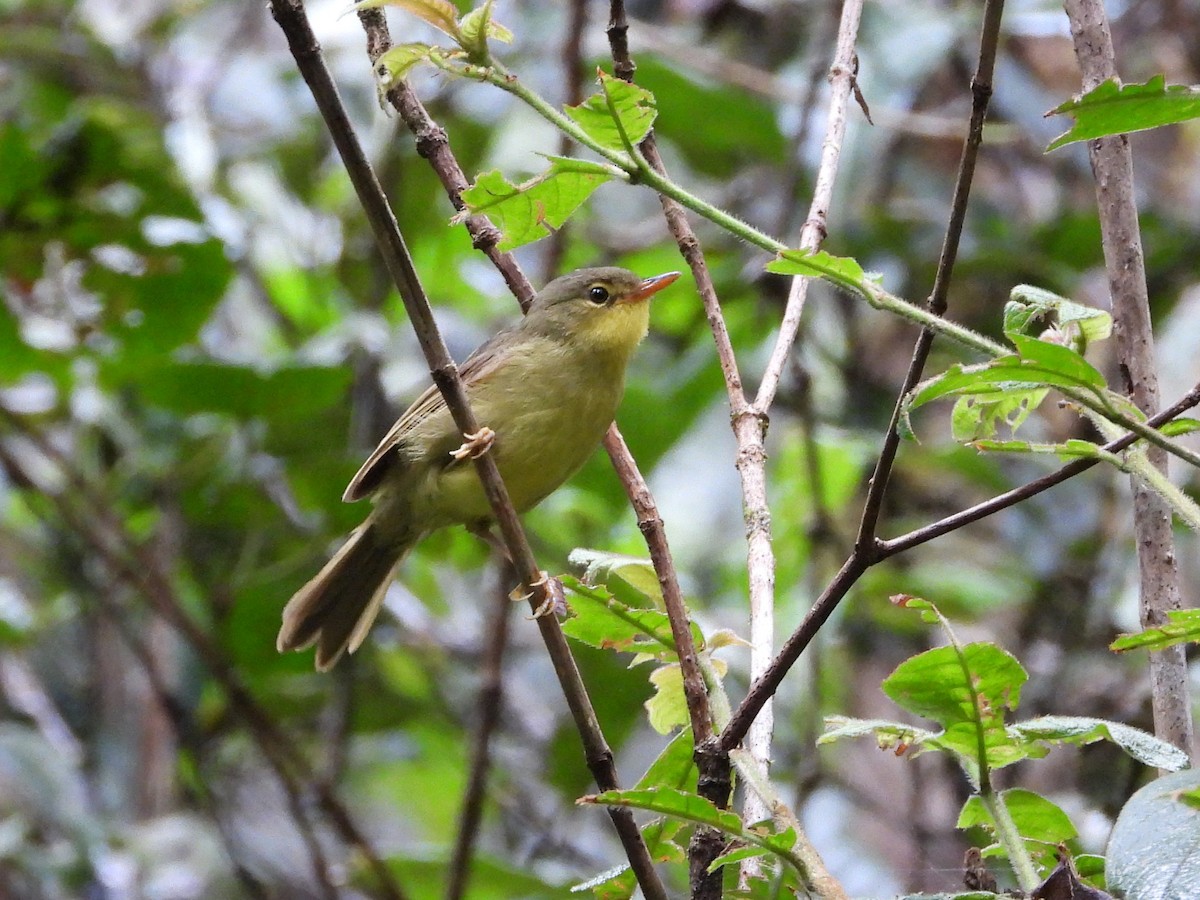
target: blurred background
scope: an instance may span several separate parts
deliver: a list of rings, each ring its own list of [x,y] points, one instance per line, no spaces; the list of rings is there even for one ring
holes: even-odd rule
[[[462,796],[490,617],[505,583],[480,542],[457,529],[428,538],[408,560],[366,645],[329,675],[315,675],[309,655],[274,652],[281,607],[364,512],[339,500],[346,481],[429,375],[338,159],[265,4],[188,0],[0,0],[0,897],[165,898],[359,896],[374,853],[413,897],[440,896]],[[1136,629],[1136,579],[1125,478],[1095,470],[1011,511],[929,544],[868,573],[778,695],[775,774],[832,870],[855,897],[957,888],[966,840],[953,826],[968,785],[946,759],[898,759],[865,742],[814,748],[824,713],[897,717],[878,684],[900,661],[942,639],[886,599],[903,591],[936,601],[969,639],[996,640],[1031,671],[1020,714],[1097,715],[1151,728],[1143,657],[1116,658],[1104,648],[1117,631]],[[793,245],[805,216],[821,140],[838,5],[824,2],[679,0],[629,4],[638,81],[657,96],[659,145],[675,180]],[[930,290],[969,107],[980,14],[978,3],[869,3],[859,39],[860,84],[875,124],[852,110],[826,249],[857,259],[898,295],[920,302]],[[1042,116],[1080,86],[1064,13],[1053,3],[1019,0],[1008,5],[990,117],[950,302],[951,316],[995,336],[1010,288],[1028,282],[1093,305],[1108,307],[1091,175],[1082,145],[1042,154],[1067,122]],[[909,326],[817,284],[772,418],[768,448],[782,641],[850,549],[865,484],[916,335]],[[657,498],[688,599],[703,628],[747,631],[744,527],[726,399],[704,314],[688,276],[654,300],[652,334],[635,361],[619,424]],[[469,897],[555,897],[623,859],[605,815],[572,803],[592,785],[536,629],[513,609],[499,727]],[[315,31],[408,240],[448,344],[458,359],[518,311],[499,276],[472,244],[403,124],[379,106],[359,22],[340,0],[307,4]],[[1165,402],[1200,380],[1200,124],[1134,136],[1137,182]],[[951,444],[946,406],[921,411],[895,474],[881,532],[894,536],[1046,472],[1051,461],[989,457]],[[576,266],[617,263],[647,275],[683,267],[651,192],[609,184],[560,233],[517,253],[535,285]],[[499,91],[418,70],[411,79],[468,175],[498,167],[516,181],[562,147],[552,128]],[[607,64],[607,6],[501,1],[495,14],[517,37],[498,51],[509,67],[556,103],[589,90],[595,64]],[[525,520],[541,566],[563,573],[574,547],[646,555],[633,515],[603,452]],[[1007,782],[1044,791],[1073,816],[1083,849],[1101,852],[1114,812],[1148,773],[1105,744],[1006,769]],[[788,284],[762,272],[765,256],[696,221],[746,378],[753,384],[770,348]],[[1134,0],[1110,5],[1124,80],[1200,81],[1200,18],[1193,3]],[[576,653],[625,784],[632,784],[665,743],[640,708],[652,687],[627,658],[578,646]],[[1049,405],[1022,433],[1046,441],[1090,434],[1072,414]],[[438,40],[432,28],[391,9],[395,41]],[[1187,603],[1196,604],[1197,540],[1180,534]],[[747,651],[723,649],[735,702],[746,688]],[[939,342],[929,373],[965,357]],[[571,15],[587,17],[578,52],[571,50]],[[1090,352],[1112,380],[1111,345]]]

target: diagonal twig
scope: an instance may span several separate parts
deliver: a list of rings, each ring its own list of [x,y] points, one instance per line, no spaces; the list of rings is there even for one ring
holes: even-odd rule
[[[374,234],[381,255],[398,289],[433,377],[459,430],[466,434],[479,430],[458,371],[442,340],[424,292],[391,209],[349,121],[300,0],[273,0],[269,8],[288,40],[289,47],[332,136]],[[565,637],[555,615],[536,616],[538,627],[583,743],[586,762],[602,791],[617,787],[617,779],[613,759]],[[531,607],[536,610],[550,599],[547,588],[491,454],[483,454],[474,461],[513,567],[529,594]],[[609,808],[608,812],[645,896],[665,899],[666,894],[632,814],[628,809]]]

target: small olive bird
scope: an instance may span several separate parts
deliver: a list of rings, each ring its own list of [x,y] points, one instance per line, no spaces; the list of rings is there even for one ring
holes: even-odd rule
[[[627,364],[649,328],[649,298],[679,278],[677,271],[645,279],[619,267],[584,268],[551,281],[535,297],[521,322],[495,335],[471,354],[459,371],[481,431],[463,436],[457,429],[439,391],[431,385],[401,416],[350,482],[342,498],[348,503],[370,496],[374,509],[335,555],[287,604],[276,646],[280,652],[316,646],[316,669],[330,670],[344,652],[358,649],[376,616],[395,571],[410,549],[429,532],[457,523],[484,530],[492,513],[471,459],[486,451],[492,453],[517,512],[527,511],[559,487],[584,464],[612,422],[622,397]]]

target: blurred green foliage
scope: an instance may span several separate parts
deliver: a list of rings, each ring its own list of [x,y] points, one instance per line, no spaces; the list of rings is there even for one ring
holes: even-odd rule
[[[278,31],[261,6],[8,2],[0,14],[0,715],[0,892],[18,896],[319,896],[312,845],[369,896],[385,894],[314,792],[329,784],[411,897],[443,893],[480,698],[480,658],[502,583],[478,540],[457,531],[432,536],[411,557],[368,644],[330,676],[316,676],[307,657],[274,652],[280,609],[363,513],[339,501],[346,480],[428,375],[355,200]],[[1118,480],[1098,472],[870,572],[777,696],[776,778],[787,801],[836,823],[820,848],[854,895],[952,887],[963,849],[952,822],[961,786],[954,773],[860,751],[818,756],[813,746],[823,712],[869,715],[883,677],[932,638],[885,598],[920,593],[1039,669],[1022,708],[1150,724],[1136,660],[1113,660],[1103,649],[1117,629],[1131,629],[1127,506]],[[794,148],[809,73],[829,57],[822,6],[717,4],[662,19],[653,52],[636,49],[639,81],[656,96],[658,134],[673,178],[793,244],[821,140],[821,103]],[[862,492],[911,350],[913,328],[815,285],[767,436],[780,638],[796,625],[853,542]],[[943,231],[967,97],[961,46],[973,45],[974,18],[908,8],[867,10],[859,78],[880,126],[852,119],[827,244],[911,300],[928,295]],[[1074,90],[1037,62],[1071,60],[1018,16],[1007,31],[994,106],[1001,129],[982,157],[950,305],[955,318],[998,337],[1009,289],[1025,282],[1101,307],[1099,233],[1086,158],[1070,149],[1045,157],[1042,113]],[[652,335],[636,359],[618,423],[656,495],[689,603],[703,632],[746,629],[744,526],[721,371],[689,278],[655,300]],[[623,859],[604,814],[572,804],[594,786],[535,628],[515,612],[470,897],[558,896]],[[378,109],[356,19],[312,3],[314,25],[397,215],[448,343],[459,358],[518,309],[463,228],[449,225],[454,209],[402,125]],[[1196,250],[1193,132],[1163,131],[1136,142],[1155,320],[1162,324],[1163,391],[1195,382]],[[1043,460],[987,458],[949,441],[949,406],[940,401],[914,415],[921,444],[903,447],[883,516],[885,536],[932,521],[1046,471]],[[683,267],[652,195],[637,186],[604,185],[559,233],[522,249],[518,260],[538,285],[559,269],[610,262],[650,274]],[[539,171],[537,153],[561,154],[496,91],[417,73],[412,78],[467,174]],[[645,546],[611,466],[599,453],[573,482],[526,517],[540,564],[561,573],[579,546],[643,556]],[[574,644],[577,661],[627,787],[657,759],[688,790],[695,771],[646,721],[650,666],[629,668],[630,656]],[[752,387],[760,376],[788,288],[760,255],[697,222],[733,344]],[[561,102],[564,12],[509,5],[499,13],[517,35],[504,63]],[[1026,773],[1102,816],[1121,804],[1104,763]],[[1172,22],[1170,11],[1129,41],[1137,67],[1161,68],[1162,34],[1195,36],[1197,22]],[[1045,408],[1024,425],[1046,442],[1088,436],[1075,417]],[[285,737],[286,779],[235,689],[238,684]],[[747,687],[747,653],[734,645],[717,651],[734,702]],[[163,619],[164,602],[189,615],[207,650]],[[931,373],[972,358],[939,344]],[[920,33],[923,53],[895,54],[893,39]],[[1088,360],[1114,384],[1114,366],[1104,345]],[[605,25],[591,8],[588,47]],[[752,88],[729,60],[761,76]],[[595,64],[577,75],[586,96]]]

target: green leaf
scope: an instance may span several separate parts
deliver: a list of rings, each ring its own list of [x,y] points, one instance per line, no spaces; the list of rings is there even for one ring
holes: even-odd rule
[[[1172,771],[1182,769],[1189,764],[1188,756],[1172,745],[1139,729],[1120,723],[1089,717],[1045,716],[1012,725],[1008,730],[1015,737],[1023,741],[1036,741],[1047,745],[1058,744],[1084,745],[1105,739],[1114,743],[1135,759],[1147,766]]]
[[[976,409],[968,405],[956,411],[960,417],[958,427],[964,434],[974,427],[984,434],[999,421],[1019,424],[1029,412],[1028,407],[1036,397],[1031,388],[1056,387],[1102,393],[1106,385],[1103,376],[1081,356],[1069,348],[1015,333],[1011,335],[1020,355],[1009,355],[982,364],[967,366],[957,364],[914,388],[906,403],[905,414],[936,399],[953,395],[982,396],[985,404]],[[1011,402],[1005,399],[1011,394]]]
[[[882,684],[883,691],[902,708],[938,722],[944,729],[942,734],[924,742],[926,746],[942,747],[955,753],[969,773],[978,778],[978,757],[981,740],[989,768],[998,768],[1017,761],[1026,755],[1005,730],[1004,714],[1016,708],[1027,675],[1017,659],[992,643],[973,643],[961,647],[945,646],[930,650],[904,661]]]
[[[1200,430],[1200,420],[1186,417],[1178,418],[1166,423],[1159,428],[1160,433],[1168,437],[1174,437],[1195,432]]]
[[[1121,85],[1116,78],[1109,79],[1081,96],[1068,101],[1050,111],[1047,115],[1070,115],[1076,120],[1071,129],[1052,141],[1045,151],[1050,152],[1067,144],[1116,134],[1129,133],[1181,122],[1200,117],[1200,86],[1166,85],[1164,76],[1159,74],[1143,84]]]
[[[653,566],[649,560],[632,556],[582,548],[575,548],[568,557],[568,562],[573,566],[584,568],[582,579],[587,584],[604,584],[620,599],[628,603],[622,592],[634,592],[633,596],[639,597],[641,601],[629,605],[664,608],[661,586]]]
[[[981,642],[964,645],[961,655],[954,646],[943,646],[926,651],[904,661],[882,683],[883,690],[891,699],[906,710],[933,720],[946,727],[962,722],[973,722],[978,714],[990,719],[1001,719],[1005,710],[1015,710],[1019,702],[1021,687],[1027,679],[1024,669],[1013,656],[994,644]]]
[[[581,105],[564,107],[566,114],[573,120],[594,140],[608,149],[622,151],[638,145],[652,128],[657,112],[655,98],[648,90],[598,71],[600,90],[590,96]]]
[[[762,847],[787,862],[799,871],[803,871],[803,865],[793,852],[797,835],[791,828],[775,833],[762,825],[744,826],[739,816],[731,811],[719,809],[703,797],[670,788],[658,788],[651,790],[609,791],[580,798],[577,803],[628,807],[648,810],[719,830],[737,839]]]
[[[813,252],[800,249],[782,250],[777,257],[766,265],[766,270],[777,274],[806,276],[821,278],[833,284],[858,293],[864,292],[864,286],[868,279],[858,262],[850,257],[836,257],[824,251]]]
[[[351,6],[354,11],[392,6],[402,9],[417,17],[451,37],[457,40],[459,36],[458,10],[450,0],[360,0]]]
[[[1139,632],[1131,634],[1122,634],[1109,645],[1111,650],[1121,652],[1136,649],[1157,650],[1180,643],[1200,641],[1200,609],[1186,609],[1167,611],[1168,622],[1164,625],[1149,627]]]
[[[458,43],[474,60],[486,56],[487,40],[491,38],[506,43],[513,43],[513,33],[507,28],[494,21],[491,17],[493,0],[486,0],[483,4],[467,13],[458,22],[459,36]]]
[[[570,637],[596,648],[648,654],[657,659],[675,660],[675,648],[668,617],[661,611],[630,606],[615,598],[606,588],[589,586],[570,576],[563,576],[562,581],[568,592],[568,601],[575,615],[563,622],[563,630]],[[693,635],[698,647],[703,647],[703,639],[697,626],[693,623]]]
[[[992,394],[972,394],[958,397],[951,413],[952,437],[963,444],[988,439],[996,435],[998,429],[1002,424],[1014,435],[1032,412],[1038,408],[1048,394],[1047,388],[1005,390]]]
[[[397,81],[403,80],[416,65],[429,59],[437,49],[425,43],[406,43],[396,45],[378,58],[375,65],[375,72],[385,89]]]
[[[512,184],[497,170],[479,175],[473,185],[461,194],[467,209],[452,219],[457,223],[470,214],[483,213],[490,217],[505,235],[498,246],[504,252],[547,236],[562,226],[573,212],[599,187],[614,176],[615,170],[602,164],[559,157],[549,157],[551,165],[547,171],[519,185]]]
[[[1001,792],[1000,796],[1013,820],[1019,833],[1037,862],[1047,868],[1053,867],[1056,857],[1056,847],[1060,843],[1072,840],[1078,836],[1077,830],[1065,812],[1053,802],[1034,792],[1022,789],[1011,789]],[[960,812],[956,827],[964,830],[976,827],[984,828],[995,840],[996,836],[995,823],[987,806],[979,795],[974,795],[967,800]],[[990,855],[1003,855],[1003,850],[997,846]]]
[[[833,715],[824,717],[824,730],[817,740],[817,745],[832,743],[841,739],[873,736],[881,750],[894,750],[898,756],[906,753],[910,748],[919,747],[927,741],[937,736],[935,732],[913,726],[906,723],[877,719],[862,719]]]
[[[683,688],[682,671],[678,664],[663,665],[650,673],[650,680],[656,691],[643,705],[647,711],[650,725],[660,734],[667,734],[676,728],[685,726],[691,721]]]
[[[1090,342],[1107,339],[1111,335],[1112,317],[1107,311],[1079,304],[1039,287],[1021,284],[1013,288],[1004,313],[1004,331],[1007,336],[1028,331],[1034,322],[1051,315],[1058,329],[1072,339],[1077,336],[1083,343],[1075,348],[1082,352]]]
[[[693,792],[696,790],[697,771],[693,757],[694,743],[690,729],[685,728],[669,741],[666,746],[635,785],[635,789],[645,789],[658,786],[665,786]]]
[[[1104,457],[1099,446],[1081,439],[1072,439],[1059,443],[1047,443],[1012,440],[996,440],[978,439],[970,442],[972,446],[982,451],[1005,452],[1020,452],[1040,454],[1053,454],[1066,461],[1084,458]]]

